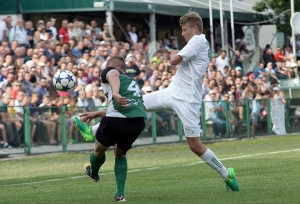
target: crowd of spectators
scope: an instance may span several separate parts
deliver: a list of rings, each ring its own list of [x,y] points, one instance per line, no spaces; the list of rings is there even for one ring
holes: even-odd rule
[[[102,90],[100,75],[110,57],[118,55],[124,58],[126,65],[126,74],[136,80],[145,94],[168,87],[176,73],[178,67],[170,64],[170,51],[179,47],[175,28],[166,33],[164,39],[156,39],[160,46],[155,56],[149,56],[148,47],[150,37],[147,29],[137,30],[134,26],[127,24],[120,39],[116,38],[108,29],[109,25],[105,22],[100,29],[97,20],[86,22],[76,19],[71,22],[64,20],[57,22],[55,18],[45,20],[41,19],[35,23],[19,18],[14,26],[10,16],[0,21],[0,94],[2,98],[0,104],[0,119],[1,144],[8,148],[21,145],[23,140],[23,121],[24,107],[30,107],[30,126],[31,142],[33,146],[41,143],[37,135],[40,129],[45,129],[47,137],[45,143],[55,145],[59,144],[61,139],[61,107],[66,105],[67,125],[67,135],[69,143],[75,143],[81,138],[74,126],[72,118],[86,111],[90,111],[97,107],[105,107],[107,102]],[[247,98],[254,99],[276,97],[279,78],[299,77],[292,60],[291,48],[287,45],[284,49],[278,48],[273,56],[271,48],[267,47],[263,56],[263,61],[253,72],[243,73],[243,50],[236,50],[234,59],[228,59],[225,51],[221,51],[220,56],[212,58],[203,80],[203,99],[211,102],[211,106],[207,107],[205,120],[211,121],[216,125],[224,127],[225,112],[223,100],[232,102]],[[77,85],[71,92],[59,92],[53,87],[52,78],[56,72],[62,70],[69,70],[77,77]],[[156,117],[160,129],[176,135],[176,114],[169,112],[157,112]],[[238,120],[244,120],[244,112],[242,103],[235,102],[231,104],[231,113],[237,113],[238,118],[231,116],[232,126],[236,126]],[[147,133],[151,124],[151,113],[143,133]],[[220,128],[216,128],[216,134],[221,135]],[[282,97],[282,92],[277,92]],[[271,81],[270,85],[266,84]]]

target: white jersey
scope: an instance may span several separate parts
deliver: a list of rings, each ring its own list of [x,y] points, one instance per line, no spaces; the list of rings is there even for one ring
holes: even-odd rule
[[[203,78],[205,74],[208,67],[209,62],[210,58],[210,47],[208,42],[206,39],[204,34],[199,35],[195,35],[191,38],[187,44],[178,54],[182,57],[182,61],[179,65],[178,69],[176,73],[176,76],[172,82],[169,87],[171,90],[172,97],[185,101],[192,103],[197,103],[202,102],[202,90]]]

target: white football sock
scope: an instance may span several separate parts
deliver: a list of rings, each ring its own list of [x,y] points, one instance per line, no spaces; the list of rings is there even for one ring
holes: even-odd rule
[[[202,160],[218,172],[224,180],[226,180],[228,176],[228,172],[227,168],[223,166],[223,165],[213,152],[208,148],[207,148],[206,152],[201,156],[200,157]]]
[[[95,137],[96,135],[96,133],[98,128],[100,124],[101,123],[97,123],[97,124],[92,126],[92,132]]]

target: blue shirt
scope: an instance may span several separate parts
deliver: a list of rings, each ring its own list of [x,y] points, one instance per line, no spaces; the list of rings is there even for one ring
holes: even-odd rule
[[[259,75],[259,70],[261,72],[265,72],[265,70],[264,69],[260,69],[258,66],[254,71],[255,77],[256,79]]]
[[[39,99],[38,103],[41,104],[42,102],[42,100],[43,96],[47,94],[48,93],[48,89],[47,88],[43,88],[39,86],[35,88],[34,91],[35,92],[39,93]]]

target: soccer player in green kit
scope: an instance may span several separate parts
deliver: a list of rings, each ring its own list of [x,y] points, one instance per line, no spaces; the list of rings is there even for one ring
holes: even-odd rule
[[[93,117],[102,117],[101,123],[97,129],[95,147],[90,157],[90,163],[85,164],[84,169],[86,174],[96,182],[100,180],[100,176],[98,173],[100,168],[106,160],[105,151],[111,146],[115,146],[115,165],[114,169],[116,178],[117,188],[115,198],[117,202],[125,202],[124,194],[125,190],[125,185],[127,173],[127,165],[126,152],[130,149],[132,145],[144,128],[146,115],[144,108],[141,90],[137,83],[131,78],[125,75],[125,64],[123,58],[119,57],[113,57],[108,60],[107,65],[101,74],[103,89],[108,101],[108,106],[106,112],[95,112]]]

